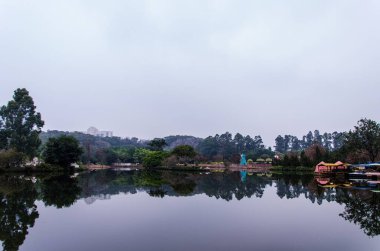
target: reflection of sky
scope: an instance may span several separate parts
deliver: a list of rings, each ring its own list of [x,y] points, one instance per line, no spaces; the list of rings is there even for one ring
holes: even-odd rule
[[[57,210],[53,207],[45,207],[42,202],[37,202],[40,217],[36,221],[35,226],[29,229],[29,234],[20,250],[36,251],[41,250],[135,250],[283,250],[287,251],[300,250],[346,250],[350,251],[365,250],[378,250],[380,242],[380,237],[368,238],[359,227],[339,217],[339,213],[343,212],[344,207],[334,202],[324,202],[321,206],[301,196],[295,199],[280,199],[276,194],[277,190],[275,186],[267,186],[262,198],[244,198],[240,200],[233,199],[229,202],[202,194],[188,197],[173,197],[155,198],[151,197],[145,192],[140,192],[136,194],[120,194],[112,196],[110,200],[101,200],[88,206],[82,198],[71,207]]]

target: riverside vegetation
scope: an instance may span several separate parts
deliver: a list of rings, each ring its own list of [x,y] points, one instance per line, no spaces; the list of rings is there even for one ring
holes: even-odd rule
[[[148,168],[167,167],[171,168],[181,166],[191,165],[195,166],[200,163],[221,163],[227,166],[231,163],[239,163],[240,153],[245,153],[249,163],[271,161],[273,165],[287,168],[294,167],[311,167],[322,160],[333,162],[339,160],[354,163],[380,161],[380,126],[378,122],[366,118],[360,119],[354,129],[348,132],[321,133],[315,129],[314,134],[310,131],[300,139],[291,135],[278,136],[275,140],[274,149],[265,146],[260,135],[254,136],[239,134],[233,135],[228,132],[203,139],[191,136],[170,136],[162,138],[156,138],[150,141],[133,138],[108,137],[102,138],[78,132],[69,132],[55,131],[41,132],[44,122],[37,111],[32,98],[26,89],[16,89],[12,99],[7,105],[3,105],[0,110],[0,169],[4,171],[27,170],[72,170],[71,164],[77,162],[84,164],[90,163],[108,165],[118,162],[140,164]],[[31,161],[37,156],[40,161]]]

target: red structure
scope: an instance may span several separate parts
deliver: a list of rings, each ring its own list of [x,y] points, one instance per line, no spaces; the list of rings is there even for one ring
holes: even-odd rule
[[[346,171],[348,168],[348,166],[349,165],[339,161],[335,163],[330,163],[320,162],[320,163],[316,165],[315,170],[314,172],[317,174],[329,173],[333,172]]]

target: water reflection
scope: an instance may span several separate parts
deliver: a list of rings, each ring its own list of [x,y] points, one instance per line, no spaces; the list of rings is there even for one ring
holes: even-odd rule
[[[35,187],[31,180],[23,179],[19,177],[1,176],[0,177],[0,239],[4,250],[18,250],[19,246],[23,243],[28,233],[28,229],[34,226],[35,221],[39,216],[36,205],[34,204],[37,197],[37,192]]]
[[[54,206],[58,208],[67,207],[71,206],[80,196],[81,189],[78,185],[78,180],[67,175],[58,175],[60,176],[55,176],[43,180],[41,186],[41,191],[42,201],[48,206]]]
[[[373,187],[368,188],[363,185],[363,181],[349,180],[344,177],[333,178],[316,178],[312,175],[290,174],[265,174],[233,172],[229,173],[193,173],[149,171],[117,171],[109,170],[81,174],[75,178],[66,175],[33,177],[15,176],[0,176],[0,237],[4,250],[17,250],[24,241],[29,229],[33,227],[39,215],[35,204],[37,200],[42,201],[45,206],[52,206],[58,209],[71,206],[79,199],[83,199],[89,206],[99,200],[109,200],[114,195],[122,193],[127,194],[134,194],[142,192],[156,198],[192,196],[199,194],[204,194],[210,197],[227,201],[238,201],[244,198],[261,198],[269,187],[274,188],[279,199],[293,199],[302,197],[317,206],[327,202],[334,202],[344,206],[344,211],[340,213],[340,217],[359,226],[365,234],[372,237],[380,234],[380,198],[378,193],[372,193]]]
[[[345,208],[344,212],[339,215],[348,221],[359,225],[362,230],[369,236],[375,236],[380,234],[380,199],[378,195],[369,191],[362,192],[356,191],[339,190],[339,196],[336,196],[336,201],[341,204],[345,204]]]

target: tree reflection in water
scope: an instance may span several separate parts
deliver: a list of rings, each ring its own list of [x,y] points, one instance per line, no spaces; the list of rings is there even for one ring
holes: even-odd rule
[[[58,176],[54,176],[50,178],[43,180],[41,187],[42,199],[46,206],[54,206],[58,208],[67,207],[71,206],[80,196],[81,189],[78,185],[78,180],[67,175],[62,175]]]
[[[28,229],[34,226],[35,221],[39,216],[35,202],[37,196],[37,192],[33,183],[31,180],[26,180],[18,177],[0,176],[0,239],[2,242],[3,249],[8,251],[13,250],[18,250],[19,246],[24,242],[25,238],[28,233]]]
[[[6,176],[0,176],[0,238],[4,250],[18,250],[20,245],[22,245],[28,232],[28,229],[34,226],[36,220],[39,216],[35,202],[38,198],[42,198],[46,206],[54,206],[58,208],[71,206],[79,196],[81,190],[78,186],[78,180],[66,175],[56,176],[44,179],[38,179],[29,177],[4,175]],[[37,191],[36,187],[39,187],[40,195]],[[35,184],[32,180],[37,181]]]
[[[239,172],[208,173],[155,171],[133,171],[127,172],[107,170],[93,173],[84,173],[75,178],[64,175],[49,177],[28,178],[17,176],[0,176],[0,237],[4,250],[17,250],[24,241],[29,229],[34,226],[36,220],[39,216],[35,202],[39,198],[48,206],[53,206],[57,208],[70,207],[77,200],[82,198],[89,203],[95,202],[97,198],[108,199],[113,195],[121,193],[132,194],[139,192],[145,192],[153,197],[162,198],[169,196],[191,196],[199,194],[204,194],[211,197],[228,201],[254,197],[260,198],[264,195],[266,187],[275,187],[278,198],[285,199],[294,199],[302,196],[311,202],[319,205],[325,202],[336,202],[344,206],[344,211],[339,215],[346,220],[358,225],[369,236],[375,236],[380,234],[380,196],[370,191],[355,190],[347,186],[343,186],[347,181],[333,181],[332,183],[341,185],[327,187],[320,184],[331,180],[314,180],[313,175],[282,174],[257,174],[247,173],[243,181]]]
[[[380,234],[380,199],[379,194],[372,193],[371,191],[356,191],[350,192],[344,191],[340,191],[337,195],[337,202],[345,205],[345,211],[339,215],[349,222],[352,222],[360,226],[367,235],[372,237]]]
[[[239,200],[252,197],[261,198],[263,195],[267,186],[276,186],[278,198],[295,199],[301,196],[307,199],[312,203],[316,203],[320,205],[324,202],[335,202],[345,205],[345,211],[339,215],[343,218],[360,226],[367,235],[371,236],[380,235],[380,202],[379,195],[368,191],[358,191],[343,187],[327,188],[318,185],[313,175],[283,174],[264,175],[247,173],[242,181],[240,172],[229,172],[205,174],[180,172],[156,171],[138,171],[126,172],[108,171],[106,172],[99,172],[80,176],[80,184],[86,196],[92,195],[117,194],[121,192],[134,194],[138,191],[144,191],[153,197],[163,198],[166,196],[190,196],[198,194],[206,194],[207,196],[228,201],[235,199]],[[88,182],[89,179],[98,181],[96,182]]]

